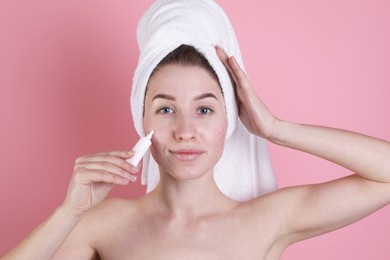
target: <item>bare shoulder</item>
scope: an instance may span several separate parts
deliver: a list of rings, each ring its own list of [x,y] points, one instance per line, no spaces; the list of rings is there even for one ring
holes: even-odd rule
[[[282,188],[275,191],[258,197],[254,199],[247,202],[243,203],[243,207],[248,209],[253,217],[262,219],[266,220],[267,219],[274,221],[280,220],[284,215],[287,208],[290,203],[290,198],[294,197],[296,193],[300,192],[300,188],[293,187],[295,188],[285,187],[287,188]]]
[[[134,212],[138,210],[138,200],[132,200],[117,198],[109,198],[100,203],[100,204],[91,210],[84,218],[87,219],[93,223],[96,222],[100,222],[105,219],[114,217],[119,218],[122,216],[126,215],[127,217],[132,216]]]
[[[118,234],[122,234],[121,230],[128,227],[125,226],[134,221],[137,216],[138,206],[137,200],[128,200],[116,198],[111,198],[103,201],[88,212],[80,221],[72,231],[56,254],[56,259],[97,259],[98,249],[103,243],[110,243],[118,239]]]
[[[265,247],[262,251],[267,252],[267,258],[272,259],[279,259],[284,250],[292,243],[289,237],[291,218],[299,217],[299,214],[293,214],[290,212],[296,212],[295,209],[298,209],[297,205],[303,203],[304,203],[303,195],[308,193],[309,186],[296,186],[294,187],[287,187],[281,188],[276,191],[260,196],[252,200],[240,204],[241,219],[252,232],[252,239]]]
[[[254,231],[253,234],[259,238],[255,237],[253,238],[257,240],[261,240],[264,244],[264,238],[268,239],[270,244],[275,238],[283,224],[287,206],[288,204],[288,195],[291,191],[285,188],[283,188],[268,194],[263,195],[249,201],[240,203],[235,212],[235,215],[240,222],[245,224],[245,226]]]
[[[261,259],[279,259],[282,253],[287,245],[281,243],[280,236],[284,230],[283,226],[286,222],[286,216],[289,200],[289,193],[294,192],[294,191],[287,188],[284,188],[279,190],[256,198],[249,201],[239,203],[236,207],[234,207],[231,213],[226,215],[227,217],[232,216],[230,219],[229,226],[234,227],[239,227],[238,229],[234,229],[235,237],[240,238],[241,244],[245,245],[249,252],[257,252],[261,255]]]
[[[80,223],[79,228],[90,233],[97,240],[101,240],[101,235],[99,235],[103,233],[107,234],[117,230],[123,230],[125,224],[133,222],[138,218],[139,206],[138,200],[131,200],[116,198],[110,198],[105,200],[96,207],[91,210],[82,220]],[[97,243],[100,241],[95,241],[93,242]]]

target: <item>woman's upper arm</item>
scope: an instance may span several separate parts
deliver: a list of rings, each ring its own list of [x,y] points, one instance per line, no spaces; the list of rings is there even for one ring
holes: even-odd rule
[[[352,175],[325,183],[287,188],[281,190],[275,194],[276,199],[285,207],[283,211],[285,215],[281,220],[286,222],[277,238],[284,244],[291,244],[295,242],[332,231],[357,221],[390,203],[390,183],[381,183],[365,179],[357,175]]]
[[[90,232],[93,232],[91,228],[88,224],[88,217],[90,216],[85,216],[80,222],[72,231],[56,253],[53,259],[70,259],[68,260],[75,259],[99,259],[95,249],[93,247],[94,243],[92,239],[96,236]]]

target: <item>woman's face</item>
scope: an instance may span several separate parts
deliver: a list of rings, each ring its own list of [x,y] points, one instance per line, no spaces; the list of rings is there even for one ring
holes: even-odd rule
[[[166,65],[155,72],[149,82],[145,103],[144,126],[146,133],[155,130],[152,140],[151,152],[154,158],[159,165],[162,174],[166,173],[178,180],[186,180],[198,178],[212,171],[221,156],[223,151],[227,127],[227,119],[224,100],[218,82],[205,69],[194,66]]]

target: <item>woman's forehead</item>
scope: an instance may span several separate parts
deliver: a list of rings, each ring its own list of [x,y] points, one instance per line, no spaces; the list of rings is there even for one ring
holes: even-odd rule
[[[172,65],[166,65],[156,71],[151,78],[148,85],[147,95],[166,94],[173,96],[181,94],[192,95],[200,95],[206,93],[212,93],[217,96],[222,96],[221,89],[217,80],[206,70],[200,67],[194,66]]]

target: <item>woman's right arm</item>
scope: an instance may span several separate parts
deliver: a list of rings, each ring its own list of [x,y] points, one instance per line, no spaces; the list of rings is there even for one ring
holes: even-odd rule
[[[121,151],[113,151],[115,152],[102,153],[80,157],[76,161],[72,178],[65,201],[55,211],[47,220],[40,225],[27,237],[20,243],[0,259],[51,259],[86,212],[104,199],[114,185],[125,185],[136,180],[135,173],[139,170],[125,161],[133,156],[133,152]],[[88,255],[92,257],[94,253],[93,249],[79,245],[78,248],[82,254]]]

